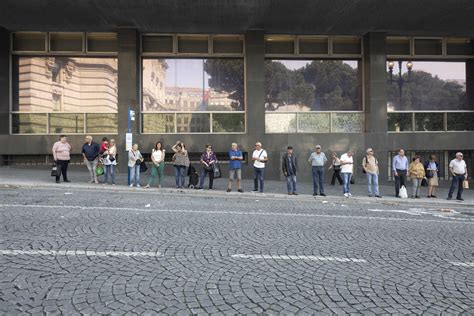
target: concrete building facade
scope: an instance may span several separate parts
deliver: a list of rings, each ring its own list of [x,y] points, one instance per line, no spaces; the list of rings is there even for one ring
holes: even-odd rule
[[[44,16],[31,14],[32,1],[17,2],[6,0],[0,15],[0,145],[3,165],[18,161],[45,160],[59,134],[67,134],[77,155],[85,134],[93,134],[97,140],[104,136],[116,138],[121,152],[125,152],[125,134],[128,129],[128,109],[134,110],[137,118],[130,123],[134,139],[147,154],[158,139],[165,142],[167,149],[178,140],[184,141],[194,158],[210,142],[223,161],[231,143],[237,142],[249,156],[256,141],[262,142],[270,157],[267,167],[267,178],[281,178],[280,157],[291,144],[300,159],[300,178],[311,180],[311,168],[305,161],[316,144],[320,144],[328,156],[331,151],[341,154],[350,149],[355,150],[358,167],[368,146],[374,149],[380,165],[382,182],[391,180],[390,158],[398,148],[404,148],[412,155],[438,154],[443,166],[442,175],[446,176],[447,163],[455,151],[464,151],[471,168],[474,148],[474,64],[472,8],[468,1],[432,3],[428,1],[401,1],[397,8],[389,1],[364,1],[349,5],[347,1],[302,1],[296,6],[288,1],[242,1],[239,5],[207,0],[175,5],[170,0],[150,4],[145,1],[125,1],[113,7],[109,4],[45,1],[36,10],[46,9]],[[442,78],[430,70],[456,64],[465,70],[462,78]],[[173,60],[188,61],[187,68],[170,65]],[[427,97],[441,91],[439,105]],[[398,19],[393,17],[394,9],[405,8]],[[355,167],[356,181],[363,178],[360,168]],[[251,165],[245,167],[244,176],[252,177]],[[421,72],[417,65],[436,62]],[[398,61],[404,70],[399,77],[395,68]],[[54,13],[62,12],[64,19],[53,19]],[[429,80],[432,90],[420,84]],[[400,106],[410,104],[409,108],[396,108],[397,99]],[[413,63],[413,70],[407,71],[407,63]]]

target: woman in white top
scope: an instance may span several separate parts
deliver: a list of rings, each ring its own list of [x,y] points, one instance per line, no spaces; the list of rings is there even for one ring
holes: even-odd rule
[[[143,157],[138,149],[138,144],[134,144],[129,152],[128,156],[129,160],[128,161],[128,165],[130,172],[130,187],[132,187],[136,184],[136,187],[140,187],[140,182],[139,184],[140,176],[140,165],[142,161],[143,163]]]
[[[117,163],[116,159],[117,149],[116,144],[114,139],[111,139],[109,143],[107,148],[105,150],[103,155],[104,157],[105,173],[104,184],[108,184],[108,177],[110,173],[111,179],[111,184],[115,186],[115,171]]]
[[[146,184],[146,188],[150,188],[150,186],[153,186],[156,182],[156,177],[158,176],[159,177],[158,188],[161,188],[163,179],[164,168],[165,150],[163,149],[163,145],[161,141],[158,141],[155,145],[154,149],[152,151],[151,158],[153,165],[152,164],[151,174],[147,186]]]

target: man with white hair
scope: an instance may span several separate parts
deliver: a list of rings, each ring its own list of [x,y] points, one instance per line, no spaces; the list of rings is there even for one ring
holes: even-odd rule
[[[376,198],[381,198],[379,191],[378,177],[379,171],[378,162],[376,158],[374,157],[374,153],[372,148],[368,148],[366,151],[366,155],[362,161],[363,172],[366,173],[368,184],[368,189],[369,197],[372,197],[374,194]],[[373,193],[372,190],[372,185],[373,187]]]
[[[262,143],[258,142],[255,145],[255,150],[253,151],[252,158],[254,162],[254,192],[258,192],[263,193],[264,185],[264,180],[265,164],[268,159],[266,150],[262,149]],[[260,189],[258,188],[260,183]]]
[[[82,154],[84,159],[84,163],[85,163],[89,171],[90,175],[90,183],[99,183],[97,177],[96,173],[97,163],[98,165],[100,147],[97,143],[93,142],[93,138],[89,135],[85,137],[85,142],[82,148]]]
[[[231,149],[229,152],[229,180],[227,192],[231,192],[232,188],[232,183],[235,177],[236,179],[237,177],[237,182],[238,192],[243,193],[243,191],[241,187],[241,170],[242,162],[243,158],[242,151],[240,151],[237,144],[232,142]]]
[[[458,188],[456,200],[463,201],[462,195],[463,191],[463,181],[468,178],[467,167],[466,163],[463,159],[463,155],[460,151],[456,153],[456,158],[452,160],[449,164],[449,169],[452,176],[452,182],[449,191],[447,200],[451,200],[454,192],[456,188]]]

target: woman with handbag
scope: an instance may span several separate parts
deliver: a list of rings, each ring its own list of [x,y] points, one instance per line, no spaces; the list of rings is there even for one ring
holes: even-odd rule
[[[213,164],[217,162],[217,158],[212,149],[212,145],[208,144],[206,146],[206,150],[202,153],[200,161],[202,168],[200,176],[200,183],[198,189],[203,189],[203,187],[206,175],[209,174],[209,190],[213,190],[213,185],[214,175]]]
[[[412,198],[420,198],[419,193],[421,185],[423,178],[425,178],[425,169],[423,165],[420,161],[420,156],[417,156],[412,159],[412,163],[409,166],[409,176],[411,177],[413,184],[413,193]]]
[[[144,160],[144,159],[142,155],[138,149],[138,144],[133,144],[132,148],[129,152],[128,156],[129,160],[128,161],[128,165],[130,173],[130,187],[132,187],[136,184],[136,187],[140,187],[140,165]]]
[[[177,143],[171,147],[175,153],[172,159],[175,170],[175,174],[176,188],[180,189],[184,189],[185,179],[185,172],[190,163],[189,160],[188,153],[185,147],[185,144],[177,140]]]
[[[341,165],[340,160],[335,152],[332,152],[331,157],[332,155],[332,162],[330,168],[329,166],[329,170],[332,169],[333,169],[333,173],[331,181],[331,185],[335,185],[336,178],[341,186],[343,184],[343,180],[340,174],[341,170]]]
[[[156,181],[156,178],[158,175],[159,179],[158,183],[158,188],[161,188],[163,179],[164,168],[165,150],[163,149],[163,145],[161,141],[158,141],[155,145],[154,149],[152,150],[151,159],[153,164],[152,167],[151,174],[147,185],[146,188],[150,188],[150,186],[154,185]]]
[[[103,160],[105,168],[105,173],[104,184],[107,184],[109,175],[110,175],[111,179],[111,184],[115,186],[115,173],[117,162],[116,160],[117,150],[116,144],[114,139],[111,139],[109,143],[104,152],[103,156],[104,156]]]
[[[64,135],[60,135],[59,140],[53,144],[52,151],[53,155],[56,166],[56,183],[60,183],[60,177],[62,173],[64,183],[65,182],[69,182],[67,175],[67,171],[70,160],[70,156],[71,146],[67,141],[67,137]]]
[[[438,164],[436,155],[430,155],[430,156],[429,160],[424,163],[425,173],[426,173],[426,177],[428,180],[428,193],[427,197],[430,198],[435,198],[437,197],[433,194],[435,193],[435,188],[438,187],[439,183],[438,177],[439,167],[439,162]]]

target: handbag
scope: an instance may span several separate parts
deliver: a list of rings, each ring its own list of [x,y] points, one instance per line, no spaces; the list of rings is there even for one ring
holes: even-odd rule
[[[461,185],[463,185],[463,189],[469,189],[469,183],[467,179],[465,180],[463,180],[463,184]]]
[[[141,163],[139,165],[140,169],[140,173],[143,173],[147,171],[148,169],[147,165],[146,165],[145,161],[141,161]]]
[[[426,174],[426,178],[427,178],[429,179],[434,177],[434,175],[433,170],[427,170]]]
[[[421,186],[428,186],[428,183],[426,178],[423,178],[421,182]]]
[[[53,163],[51,170],[51,176],[54,177],[58,176],[58,171],[59,171],[57,167],[57,164],[55,163]]]
[[[222,175],[219,163],[218,162],[214,162],[211,166],[213,174],[213,175],[215,179],[223,177],[222,176]]]
[[[98,165],[96,168],[96,175],[99,176],[103,175],[104,173],[104,169],[102,165]]]

